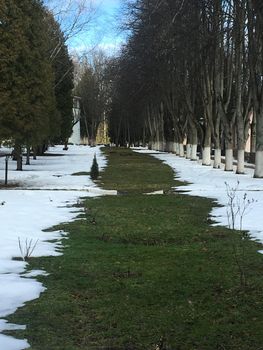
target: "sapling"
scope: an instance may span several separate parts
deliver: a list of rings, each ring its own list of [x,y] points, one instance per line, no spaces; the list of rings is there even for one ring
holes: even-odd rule
[[[239,197],[237,193],[239,188],[239,181],[237,181],[237,184],[233,187],[232,187],[226,182],[225,181],[226,188],[227,198],[228,196],[227,211],[228,225],[230,229],[234,229],[242,231],[243,227],[243,221],[244,217],[247,212],[248,208],[256,201],[253,199],[248,199],[247,197],[247,193],[244,193],[243,197],[241,198]],[[239,225],[237,228],[237,219],[239,221]]]
[[[23,261],[27,261],[28,259],[32,254],[35,249],[38,242],[38,240],[37,239],[34,243],[33,240],[33,239],[28,240],[27,238],[24,243],[23,245],[21,242],[20,237],[18,237],[18,242],[21,255]]]
[[[92,180],[97,180],[97,179],[99,175],[99,169],[96,157],[96,155],[94,155],[93,161],[90,172],[90,176]]]
[[[245,259],[245,241],[248,237],[248,234],[244,231],[242,231],[243,227],[243,219],[250,205],[256,201],[252,198],[251,200],[247,198],[247,193],[245,193],[241,199],[238,195],[239,181],[237,183],[233,188],[226,181],[225,183],[226,187],[226,191],[228,199],[227,210],[228,225],[230,229],[234,229],[238,230],[242,232],[241,247],[241,253],[238,252],[238,246],[235,244],[233,244],[233,249],[235,260],[239,270],[240,278],[240,282],[241,286],[246,286],[246,277],[244,269]],[[237,228],[237,221],[239,221],[239,225]]]

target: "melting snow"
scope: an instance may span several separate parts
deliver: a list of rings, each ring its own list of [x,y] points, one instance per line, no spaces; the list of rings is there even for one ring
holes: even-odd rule
[[[45,274],[45,271],[26,271],[27,263],[13,258],[21,257],[18,241],[19,239],[23,248],[31,239],[33,244],[37,244],[31,256],[56,256],[61,254],[61,245],[58,241],[67,234],[61,231],[43,232],[43,230],[63,222],[71,221],[76,217],[80,210],[73,209],[71,205],[77,202],[80,197],[97,196],[104,194],[91,180],[89,176],[72,176],[73,173],[90,171],[94,154],[96,155],[100,170],[106,166],[106,159],[101,153],[99,147],[92,148],[85,146],[70,146],[68,151],[63,151],[62,146],[57,146],[49,149],[50,156],[43,156],[31,161],[31,165],[24,165],[24,170],[20,172],[15,171],[16,163],[10,160],[8,173],[9,183],[19,184],[18,188],[0,190],[0,219],[1,223],[0,240],[0,318],[0,332],[12,329],[20,329],[24,327],[7,323],[3,318],[15,312],[17,308],[23,306],[26,302],[37,298],[46,289],[34,277]],[[28,348],[30,344],[25,340],[18,340],[0,333],[0,348],[4,350],[20,350]],[[0,176],[4,177],[5,158],[0,159]],[[51,243],[50,240],[57,240],[57,243]],[[114,194],[116,192],[108,192]]]
[[[252,202],[245,213],[242,226],[244,230],[248,230],[253,238],[263,243],[263,179],[257,179],[253,178],[254,170],[251,168],[246,168],[246,174],[242,175],[235,174],[236,166],[233,172],[227,172],[220,169],[215,169],[211,166],[202,166],[200,161],[191,161],[177,156],[171,153],[155,153],[152,156],[162,161],[171,167],[176,172],[176,179],[190,183],[186,185],[177,188],[181,191],[186,191],[187,195],[199,196],[213,199],[223,207],[216,207],[212,210],[211,215],[218,224],[228,226],[227,207],[228,199],[226,189],[226,183],[231,187],[235,188],[239,181],[237,196],[242,203],[243,194],[247,194],[247,199]],[[142,149],[137,152],[144,153]],[[145,153],[150,153],[147,149]]]

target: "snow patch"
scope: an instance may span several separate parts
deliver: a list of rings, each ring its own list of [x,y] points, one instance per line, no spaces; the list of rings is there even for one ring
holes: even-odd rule
[[[24,169],[21,173],[16,171],[16,163],[9,159],[9,166],[8,177],[9,183],[17,183],[21,186],[14,189],[0,189],[0,219],[1,223],[0,240],[0,318],[5,317],[15,312],[17,308],[23,306],[26,302],[37,298],[45,289],[42,284],[33,278],[39,275],[46,275],[45,271],[40,270],[26,271],[28,264],[21,259],[21,252],[19,248],[19,239],[23,248],[30,240],[37,245],[32,253],[32,257],[49,256],[58,256],[62,254],[62,247],[61,240],[66,238],[67,233],[62,231],[44,232],[43,230],[58,224],[75,220],[81,208],[72,208],[72,205],[77,203],[81,197],[94,197],[109,194],[115,194],[114,192],[101,190],[91,180],[89,176],[71,176],[72,173],[90,170],[94,155],[96,155],[100,171],[106,166],[107,162],[99,147],[77,146],[70,146],[68,151],[63,151],[63,146],[51,147],[46,156],[39,157],[35,160],[31,160],[31,165],[24,165]],[[4,350],[21,350],[30,347],[26,340],[20,340],[0,334],[0,348]],[[25,327],[9,324],[5,319],[0,319],[0,332],[12,329],[21,329]],[[0,175],[4,179],[5,160],[3,156],[0,160]]]
[[[163,195],[164,193],[164,191],[162,190],[158,190],[153,192],[147,193],[145,194],[147,195]]]
[[[238,180],[239,182],[237,195],[241,201],[245,193],[247,194],[247,199],[253,201],[249,207],[243,219],[243,229],[249,231],[251,237],[263,244],[263,179],[259,179],[253,178],[254,174],[254,170],[250,168],[245,168],[246,175],[236,174],[236,166],[233,167],[234,172],[227,172],[219,169],[215,169],[211,166],[203,166],[198,162],[192,162],[184,158],[180,158],[173,154],[153,154],[153,156],[171,167],[176,172],[176,179],[190,183],[184,186],[177,187],[177,190],[184,191],[188,195],[204,197],[214,199],[221,207],[217,207],[212,209],[211,215],[218,225],[228,226],[227,212],[226,208],[228,201],[225,182],[231,187],[236,187]]]

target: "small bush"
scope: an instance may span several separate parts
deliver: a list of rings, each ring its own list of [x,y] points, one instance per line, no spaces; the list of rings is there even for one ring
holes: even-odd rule
[[[90,176],[92,180],[97,180],[97,179],[99,175],[99,169],[98,164],[96,159],[96,155],[94,155],[93,161],[90,172]]]

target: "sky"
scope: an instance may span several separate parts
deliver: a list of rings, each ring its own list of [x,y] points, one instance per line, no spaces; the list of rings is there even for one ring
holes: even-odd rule
[[[108,55],[115,55],[125,40],[125,34],[120,28],[121,19],[122,19],[121,13],[123,5],[123,0],[67,0],[63,1],[59,0],[45,0],[44,2],[52,11],[60,24],[63,31],[67,34],[69,29],[77,16],[80,26],[75,28],[73,33],[67,42],[70,52],[74,54],[90,53],[92,50],[101,49],[105,51]],[[80,15],[77,15],[81,8]]]

